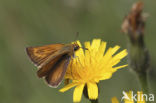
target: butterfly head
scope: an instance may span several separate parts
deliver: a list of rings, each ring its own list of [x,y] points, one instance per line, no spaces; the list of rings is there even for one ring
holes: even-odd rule
[[[76,51],[81,47],[77,44],[79,43],[74,43],[73,45],[74,51]]]

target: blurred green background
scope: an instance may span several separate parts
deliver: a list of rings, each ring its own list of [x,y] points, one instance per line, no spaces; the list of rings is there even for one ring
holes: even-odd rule
[[[59,88],[55,89],[49,87],[44,83],[42,79],[39,79],[36,75],[37,68],[31,63],[26,54],[25,48],[29,46],[38,46],[55,43],[69,43],[73,41],[76,35],[76,31],[80,33],[78,38],[81,42],[93,40],[91,39],[96,38],[100,38],[103,40],[108,42],[108,46],[120,45],[122,49],[127,47],[125,36],[124,34],[120,32],[120,26],[124,17],[130,9],[133,3],[138,0],[0,0],[0,103],[72,103],[72,97],[73,89],[64,93],[60,93],[58,90],[64,85],[59,86]],[[128,68],[124,68],[115,73],[111,79],[104,81],[100,82],[100,98],[99,96],[100,103],[111,103],[110,98],[116,95],[120,101],[122,94],[122,90],[140,90],[140,86],[136,78],[135,74],[129,71]],[[152,88],[150,93],[156,92],[156,77],[155,73],[156,48],[155,44],[156,32],[156,20],[156,0],[143,0],[145,4],[145,9],[143,10],[151,15],[147,20],[145,34],[145,41],[148,48],[150,52],[151,58],[151,70],[149,74],[149,81]],[[82,103],[90,103],[83,96]],[[122,60],[122,64],[126,63],[126,59]]]

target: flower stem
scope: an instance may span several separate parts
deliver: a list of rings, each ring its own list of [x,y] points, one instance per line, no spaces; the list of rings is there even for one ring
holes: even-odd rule
[[[148,87],[147,74],[148,73],[141,73],[143,74],[139,73],[137,74],[138,76],[138,78],[142,88],[142,92],[143,90],[144,94],[148,94],[149,91],[148,90],[149,88]]]
[[[143,93],[143,94],[147,94],[148,96],[149,92],[148,83],[147,77],[147,73],[137,73],[138,78],[141,85],[141,86]],[[151,103],[148,101],[146,101],[146,103]]]

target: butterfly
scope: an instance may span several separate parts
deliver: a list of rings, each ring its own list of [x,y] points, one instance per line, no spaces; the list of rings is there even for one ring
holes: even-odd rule
[[[55,88],[59,86],[64,77],[69,63],[72,57],[74,57],[75,50],[76,51],[81,47],[76,43],[72,43],[74,44],[54,44],[42,46],[36,47],[30,47],[26,48],[27,55],[28,55],[31,60],[35,65],[38,69],[37,74],[39,78],[44,78],[46,82],[47,82],[49,86]]]

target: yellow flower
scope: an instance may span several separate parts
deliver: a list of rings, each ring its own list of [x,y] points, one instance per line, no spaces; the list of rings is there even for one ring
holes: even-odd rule
[[[124,103],[134,103],[134,101],[132,95],[132,91],[130,91],[126,93],[128,97],[128,99],[124,99]],[[143,97],[143,92],[139,92],[138,90],[137,95],[137,103],[146,103],[144,98]],[[112,99],[112,103],[119,103],[119,102],[116,97],[113,97]]]
[[[88,95],[89,99],[93,99],[93,100],[98,98],[98,88],[97,83],[101,80],[105,80],[111,78],[112,74],[117,71],[117,70],[126,66],[128,65],[116,66],[120,61],[123,58],[127,55],[127,51],[125,50],[122,51],[116,54],[115,54],[120,47],[118,46],[113,47],[108,49],[106,53],[105,51],[106,47],[106,42],[104,42],[99,39],[95,39],[91,42],[93,43],[91,45],[90,42],[84,42],[85,48],[89,49],[84,52],[82,48],[78,50],[75,54],[75,58],[72,59],[70,63],[67,70],[65,77],[65,79],[69,79],[73,82],[69,84],[64,87],[65,88],[60,89],[60,92],[64,92],[68,90],[73,87],[76,87],[73,94],[73,101],[76,102],[80,102],[84,87],[85,86],[87,86]],[[80,42],[78,41],[77,43],[81,46]]]

